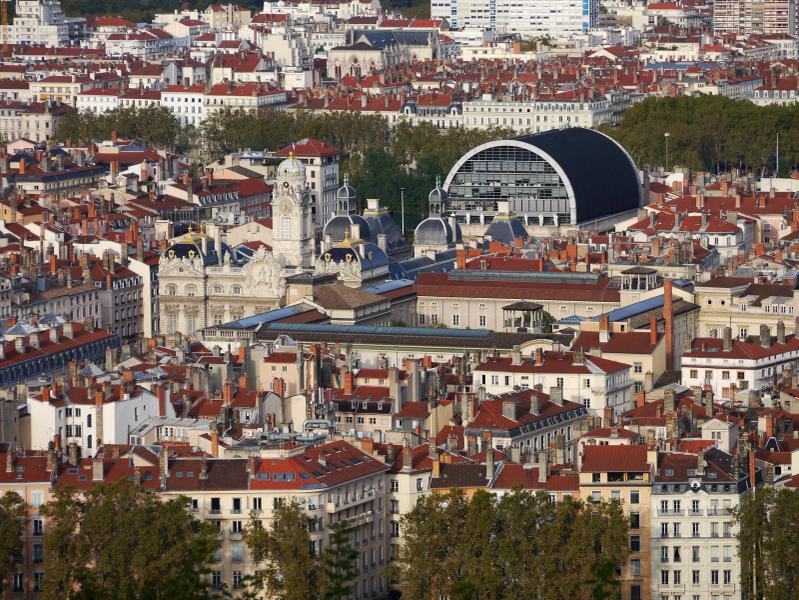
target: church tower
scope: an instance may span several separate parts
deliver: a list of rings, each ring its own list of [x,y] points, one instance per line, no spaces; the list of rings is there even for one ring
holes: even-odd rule
[[[280,163],[277,173],[276,184],[273,194],[273,253],[280,265],[300,269],[312,267],[312,261],[314,246],[314,233],[312,221],[310,196],[306,188],[305,168],[302,162],[297,160],[291,152],[288,158]]]

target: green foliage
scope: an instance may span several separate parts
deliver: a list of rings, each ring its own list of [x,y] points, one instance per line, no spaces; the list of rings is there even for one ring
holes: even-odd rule
[[[186,499],[162,501],[131,482],[123,481],[111,485],[94,487],[81,497],[73,489],[57,488],[54,497],[42,510],[49,520],[44,540],[45,554],[48,558],[48,568],[45,574],[43,597],[47,599],[88,599],[92,598],[197,600],[210,597],[207,579],[207,567],[217,543],[210,526],[193,518],[188,511]]]
[[[490,493],[479,491],[469,501],[461,491],[454,491],[449,495],[432,495],[424,497],[402,521],[403,543],[399,558],[401,587],[404,597],[417,600],[446,595],[454,599],[510,599],[539,598],[544,600],[565,598],[592,599],[615,597],[620,590],[615,567],[626,559],[628,550],[627,522],[618,503],[593,503],[586,505],[577,500],[568,499],[556,505],[545,495],[516,490],[498,499]]]
[[[354,591],[352,583],[358,574],[357,563],[359,553],[350,544],[350,535],[356,530],[343,520],[329,526],[331,534],[327,547],[324,552],[323,563],[325,576],[323,596],[325,600],[344,600],[352,595]]]
[[[181,0],[140,0],[135,3],[127,2],[123,0],[62,0],[61,4],[66,14],[70,16],[88,16],[107,15],[120,16],[134,22],[141,22],[150,21],[156,12],[165,12],[170,13],[181,8],[182,4]],[[213,0],[192,0],[189,4],[192,9],[204,10]],[[261,10],[263,5],[255,0],[246,0],[236,3],[257,11]]]
[[[391,130],[385,117],[355,111],[317,114],[306,111],[278,112],[271,108],[262,108],[255,114],[243,110],[224,109],[207,118],[201,128],[202,145],[209,158],[218,159],[228,153],[245,148],[276,150],[305,137],[314,137],[341,150],[343,155],[343,170],[349,172],[362,205],[366,198],[379,198],[399,222],[402,196],[400,189],[404,187],[406,230],[411,231],[427,213],[427,195],[434,185],[436,176],[444,176],[466,151],[484,142],[514,136],[511,131],[502,129],[468,130],[458,128],[442,131],[430,123],[415,125],[402,121]]]
[[[795,534],[799,529],[799,491],[784,488],[777,490],[770,487],[759,489],[745,496],[736,514],[736,521],[739,527],[738,538],[741,563],[741,585],[744,597],[754,600],[779,600],[795,596],[799,586],[799,540]]]
[[[255,574],[247,580],[254,597],[265,597],[283,600],[311,600],[319,597],[321,584],[318,577],[318,562],[311,551],[309,531],[312,521],[294,500],[280,505],[275,511],[271,527],[265,528],[254,514],[246,528],[243,538],[251,554],[256,567]]]
[[[602,125],[601,130],[615,138],[640,165],[660,166],[665,162],[666,140],[663,133],[669,132],[668,147],[669,166],[679,165],[714,172],[726,171],[735,168],[761,175],[773,173],[775,168],[776,136],[780,133],[780,173],[784,175],[799,164],[799,105],[759,107],[748,101],[737,101],[718,96],[660,98],[650,97],[628,109],[617,128]]]
[[[19,557],[22,551],[22,537],[24,523],[25,505],[21,497],[15,492],[6,492],[0,499],[0,582],[5,581],[15,560]]]
[[[63,141],[70,140],[77,143],[88,144],[96,140],[109,139],[113,130],[121,137],[140,139],[146,143],[159,147],[180,149],[180,142],[186,143],[191,134],[192,129],[182,130],[178,122],[169,110],[163,107],[148,107],[142,108],[127,107],[116,109],[99,114],[88,112],[70,111],[63,118],[55,135],[55,139]]]
[[[542,329],[544,333],[552,333],[553,325],[556,319],[552,315],[546,311],[544,311],[542,317]]]

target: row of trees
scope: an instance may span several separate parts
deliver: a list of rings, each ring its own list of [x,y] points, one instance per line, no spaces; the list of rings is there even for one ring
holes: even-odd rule
[[[682,96],[662,98],[650,97],[635,105],[626,112],[617,127],[604,126],[600,129],[615,138],[640,165],[661,166],[666,162],[666,146],[668,142],[668,166],[679,165],[701,170],[720,172],[736,169],[753,172],[759,175],[771,175],[776,169],[777,134],[779,134],[780,171],[783,175],[799,164],[799,105],[781,106],[758,106],[746,100],[732,100],[719,96]]]
[[[741,562],[741,581],[743,596],[752,600],[779,600],[796,597],[799,586],[799,509],[799,491],[783,488],[779,490],[769,487],[759,489],[753,494],[748,494],[743,500],[736,516],[739,527],[738,539]]]
[[[515,491],[500,498],[481,490],[468,499],[460,490],[447,495],[432,495],[423,498],[403,520],[404,543],[400,555],[400,580],[404,598],[419,600],[445,596],[453,600],[478,598],[489,600],[536,598],[543,599],[596,599],[615,598],[620,590],[616,567],[625,561],[628,553],[627,523],[619,503],[592,503],[588,505],[572,498],[554,505],[545,494]]]
[[[109,139],[113,130],[121,137],[138,139],[148,144],[161,148],[185,150],[193,143],[191,131],[182,129],[172,113],[166,107],[123,107],[98,114],[87,111],[69,111],[61,121],[55,135],[56,139],[63,141],[70,140],[74,143],[88,145],[97,140]]]

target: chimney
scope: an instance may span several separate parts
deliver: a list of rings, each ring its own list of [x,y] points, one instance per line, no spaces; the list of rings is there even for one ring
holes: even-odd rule
[[[673,311],[672,288],[673,284],[671,279],[664,279],[663,285],[664,287],[664,306],[663,313],[665,324],[665,346],[667,369],[672,371],[673,367]]]
[[[676,409],[675,402],[675,395],[673,387],[668,389],[664,390],[663,411],[664,414],[674,413]]]
[[[223,404],[226,406],[231,406],[233,397],[233,383],[231,379],[227,378],[224,384],[223,391]]]
[[[540,347],[539,347],[535,349],[534,358],[535,366],[542,366],[544,362],[543,351],[544,350]]]
[[[214,457],[218,457],[219,453],[219,426],[217,422],[213,422],[211,428],[211,455]]]
[[[549,457],[547,451],[540,451],[537,453],[538,475],[538,479],[539,483],[545,483],[548,478],[549,474],[549,463],[548,459]]]
[[[781,344],[785,344],[785,324],[781,319],[777,324],[777,342]]]
[[[530,398],[530,414],[534,415],[538,415],[540,412],[540,399],[537,392],[533,391]]]
[[[402,450],[402,470],[406,472],[412,470],[413,466],[413,460],[412,451],[408,444],[406,439]]]
[[[762,347],[767,348],[771,348],[771,338],[770,329],[768,325],[764,324],[760,326],[760,342]]]
[[[242,373],[239,378],[238,385],[239,389],[242,390],[247,390],[249,386],[248,385],[248,377],[246,373]]]
[[[98,456],[93,460],[92,465],[92,481],[96,483],[102,482],[104,479],[104,463],[101,457]]]
[[[603,421],[602,426],[607,428],[608,427],[612,427],[614,420],[614,410],[612,406],[606,406],[603,411]]]
[[[76,442],[72,441],[67,444],[68,460],[70,466],[77,467],[78,465],[78,447]]]
[[[599,343],[605,343],[609,342],[610,336],[610,332],[609,319],[607,314],[600,315],[599,328]]]
[[[646,403],[646,393],[642,388],[636,395],[636,407],[639,408],[645,405]]]
[[[657,343],[658,332],[657,331],[657,319],[653,317],[650,320],[650,345],[655,346]]]
[[[354,383],[354,377],[351,371],[346,369],[343,374],[343,393],[346,395],[350,395],[353,393]]]
[[[730,352],[732,349],[732,328],[728,326],[723,328],[723,352]]]
[[[512,351],[512,365],[521,365],[522,361],[521,356],[521,351],[520,346],[514,344]]]
[[[484,434],[484,447],[486,455],[485,463],[486,465],[486,479],[489,483],[493,482],[495,469],[494,460],[494,451],[491,442],[491,433],[486,431]]]
[[[502,416],[513,421],[517,421],[517,404],[513,399],[507,398],[502,400]]]
[[[563,389],[558,386],[550,387],[549,394],[549,401],[559,406],[563,406]]]

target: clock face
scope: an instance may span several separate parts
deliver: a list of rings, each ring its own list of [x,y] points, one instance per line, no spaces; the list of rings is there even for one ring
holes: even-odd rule
[[[288,181],[284,181],[286,182],[283,182],[283,187],[287,189],[289,188],[290,184]]]
[[[292,207],[292,201],[286,197],[282,197],[278,202],[277,207],[277,211],[279,214],[288,216],[293,212]]]

